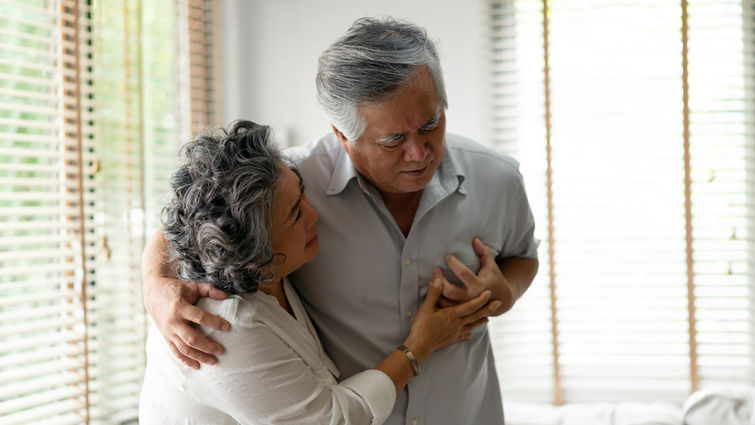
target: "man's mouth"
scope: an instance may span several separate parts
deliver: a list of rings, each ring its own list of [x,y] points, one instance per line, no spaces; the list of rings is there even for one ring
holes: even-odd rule
[[[429,165],[425,166],[425,167],[418,169],[407,171],[405,172],[411,176],[416,177],[420,177],[424,175],[427,171],[429,167]]]

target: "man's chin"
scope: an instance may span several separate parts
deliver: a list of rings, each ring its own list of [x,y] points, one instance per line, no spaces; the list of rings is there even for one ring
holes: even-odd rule
[[[398,186],[398,189],[403,193],[409,193],[418,192],[424,190],[431,180],[432,178],[432,174],[428,172],[427,174],[417,178],[407,175],[401,176],[404,177]]]

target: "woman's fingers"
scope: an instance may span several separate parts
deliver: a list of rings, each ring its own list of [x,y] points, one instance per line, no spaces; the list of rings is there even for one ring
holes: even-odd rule
[[[424,302],[422,307],[428,309],[434,309],[440,298],[442,294],[442,284],[438,279],[434,279],[430,281],[428,287],[428,291]]]
[[[472,330],[488,322],[488,319],[489,318],[485,317],[465,325],[462,329],[462,333],[471,333]]]
[[[467,324],[475,322],[482,318],[486,318],[491,315],[500,307],[502,303],[498,300],[494,300],[483,307],[461,318],[463,324]]]
[[[451,311],[461,317],[464,317],[478,310],[485,305],[490,297],[492,292],[489,290],[484,290],[481,294],[474,298],[470,300],[453,307],[450,307]]]

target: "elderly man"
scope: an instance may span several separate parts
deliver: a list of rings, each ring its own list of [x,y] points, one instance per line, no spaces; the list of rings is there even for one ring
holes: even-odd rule
[[[444,281],[444,304],[465,301],[489,288],[502,304],[495,315],[508,311],[533,280],[538,267],[534,223],[516,161],[463,138],[445,133],[446,95],[437,52],[424,30],[406,22],[362,18],[320,56],[317,79],[318,99],[334,131],[320,139],[287,152],[301,172],[309,199],[319,213],[320,255],[291,276],[319,332],[325,348],[341,372],[342,379],[373,366],[398,347],[409,331],[411,322],[426,293],[428,282],[436,276]],[[386,424],[503,424],[501,396],[487,330],[483,327],[473,333],[473,339],[437,351],[400,395]],[[145,250],[143,264],[145,305],[177,357],[192,367],[214,362],[223,348],[197,334],[188,323],[200,323],[220,330],[228,326],[225,322],[191,305],[199,296],[223,297],[208,286],[176,280],[167,275],[159,250],[163,242],[157,233]]]

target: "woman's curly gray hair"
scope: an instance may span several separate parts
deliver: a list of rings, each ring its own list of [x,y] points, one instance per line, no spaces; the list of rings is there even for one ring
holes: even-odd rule
[[[282,177],[281,154],[270,142],[270,128],[242,120],[233,123],[231,129],[218,135],[201,135],[181,148],[185,161],[171,176],[173,198],[164,211],[164,223],[163,232],[169,244],[171,263],[175,265],[177,275],[183,279],[210,283],[229,294],[236,294],[256,291],[260,283],[271,279],[268,267],[276,258],[271,245],[270,226],[278,187]]]

